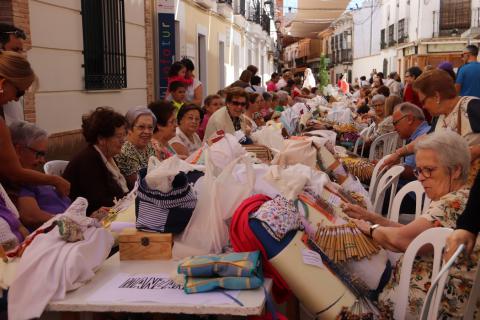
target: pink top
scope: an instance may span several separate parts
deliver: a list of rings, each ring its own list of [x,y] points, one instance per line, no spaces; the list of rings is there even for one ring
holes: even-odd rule
[[[267,84],[267,91],[270,92],[275,92],[277,88],[276,89],[276,85],[273,81],[269,81]]]

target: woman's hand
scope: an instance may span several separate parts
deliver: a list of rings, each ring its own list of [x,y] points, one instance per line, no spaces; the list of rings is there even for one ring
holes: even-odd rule
[[[344,213],[345,213],[350,217],[356,219],[369,220],[369,215],[370,215],[369,211],[365,209],[358,205],[347,203],[345,203],[341,205],[341,209],[342,208]]]
[[[455,252],[461,243],[465,245],[465,252],[467,256],[471,254],[473,250],[476,240],[477,235],[474,234],[466,230],[461,229],[457,229],[447,238],[446,243],[446,249],[444,253],[444,261],[448,261]]]
[[[70,193],[70,189],[71,185],[70,182],[59,176],[53,176],[52,174],[52,181],[51,185],[53,185],[56,189],[58,193],[62,196],[68,196]]]
[[[356,225],[360,231],[366,235],[370,236],[370,228],[371,224],[368,222],[363,220],[353,219],[352,220]]]

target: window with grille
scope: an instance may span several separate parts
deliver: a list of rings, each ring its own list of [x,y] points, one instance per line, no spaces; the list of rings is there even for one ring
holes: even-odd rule
[[[118,89],[127,87],[126,66],[125,31],[125,17],[124,0],[82,0],[81,4],[82,8],[83,39],[84,51],[85,89],[89,90]]]
[[[393,24],[389,26],[388,31],[388,42],[389,46],[390,46],[394,45],[395,41],[394,32],[394,26],[395,28],[394,24]]]
[[[398,41],[399,43],[403,43],[404,42],[406,37],[405,30],[405,19],[402,19],[398,21]]]
[[[470,28],[471,18],[471,0],[441,0],[440,7],[440,21],[439,25],[441,33],[449,32],[455,29],[459,32],[466,29]]]

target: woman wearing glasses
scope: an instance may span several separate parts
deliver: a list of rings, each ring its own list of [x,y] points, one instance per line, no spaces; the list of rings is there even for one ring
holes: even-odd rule
[[[91,113],[82,117],[82,132],[88,146],[73,157],[67,166],[63,175],[71,183],[72,187],[70,198],[74,200],[78,197],[85,197],[88,201],[87,215],[91,215],[95,211],[103,207],[111,207],[114,203],[114,198],[121,199],[128,191],[127,182],[114,161],[113,157],[120,153],[126,137],[126,122],[125,117],[118,113],[107,107],[98,107]]]
[[[242,131],[242,133],[249,137],[251,129],[247,126],[243,115],[248,105],[248,94],[244,89],[236,87],[227,89],[226,102],[226,106],[219,109],[210,117],[206,130],[205,129],[204,141],[206,141],[219,130],[233,135],[238,131]]]
[[[432,227],[445,227],[454,228],[457,220],[465,208],[470,191],[465,186],[470,164],[470,156],[467,144],[463,138],[454,132],[445,131],[431,134],[417,143],[415,148],[416,160],[416,166],[415,174],[424,187],[426,195],[432,200],[426,212],[407,225],[403,225],[389,220],[376,213],[370,212],[358,206],[349,204],[344,206],[344,211],[353,218],[360,230],[372,238],[385,249],[395,252],[404,252],[412,241],[422,232]],[[451,276],[442,303],[442,318],[450,318],[459,317],[463,314],[464,303],[468,298],[475,271],[475,266],[479,256],[477,250],[475,259],[467,261],[463,259],[452,267]],[[409,306],[408,311],[412,318],[418,318],[429,284],[429,272],[432,259],[428,249],[424,248],[420,257],[415,260],[412,271]],[[400,259],[392,273],[392,277],[378,299],[383,303],[392,307],[395,294],[399,281],[402,259]]]
[[[155,155],[155,150],[151,143],[155,126],[156,126],[157,120],[151,110],[143,106],[139,106],[129,109],[125,117],[127,121],[128,129],[127,140],[122,147],[120,154],[115,156],[115,160],[122,173],[126,179],[129,189],[132,189],[137,179],[137,174],[140,169],[147,167],[149,158]]]
[[[177,116],[178,127],[176,129],[176,136],[169,141],[169,143],[178,155],[186,158],[202,146],[202,141],[198,135],[197,132],[201,119],[201,108],[194,104],[186,104],[179,109]]]
[[[60,196],[51,186],[45,185],[36,185],[24,184],[19,188],[15,188],[16,202],[22,223],[31,231],[35,230],[51,218],[56,214],[63,213],[71,205],[71,200],[66,196]],[[13,122],[9,127],[13,144],[18,157],[23,168],[34,170],[41,169],[45,163],[46,152],[48,147],[48,137],[47,132],[31,123],[22,121]]]
[[[480,100],[476,97],[461,97],[457,95],[453,80],[448,73],[442,70],[434,69],[423,73],[412,85],[418,94],[420,101],[424,108],[433,116],[437,116],[436,120],[432,124],[432,131],[438,132],[447,131],[453,131],[458,133],[465,139],[469,146],[473,165],[470,174],[469,186],[472,183],[480,163]],[[399,162],[400,158],[412,154],[418,139],[403,147],[398,149],[384,161],[384,166],[389,166]]]

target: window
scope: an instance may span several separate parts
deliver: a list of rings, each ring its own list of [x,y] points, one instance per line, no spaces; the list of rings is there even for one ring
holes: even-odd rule
[[[126,66],[125,29],[124,0],[82,0],[81,4],[82,8],[83,39],[84,51],[85,89],[89,90],[118,89],[127,87]]]
[[[405,19],[400,19],[398,23],[398,33],[397,38],[398,36],[398,42],[401,43],[405,42],[406,35],[405,32]]]
[[[440,21],[439,26],[441,35],[449,35],[456,29],[457,33],[466,30],[470,28],[471,18],[471,0],[442,0],[440,4]]]
[[[389,46],[393,46],[395,43],[394,30],[395,25],[393,24],[391,25],[390,25],[388,29],[389,37],[389,43],[388,41]]]
[[[381,42],[381,49],[387,48],[386,47],[385,31],[385,29],[382,29],[381,32],[380,40]]]

